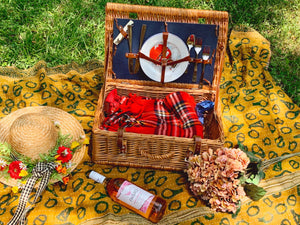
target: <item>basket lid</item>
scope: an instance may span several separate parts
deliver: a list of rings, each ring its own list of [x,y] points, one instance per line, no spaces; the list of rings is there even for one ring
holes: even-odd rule
[[[206,64],[205,68],[204,78],[212,84],[207,88],[214,91],[218,90],[224,58],[227,40],[228,20],[228,13],[219,11],[206,10],[184,9],[161,7],[107,3],[106,8],[106,23],[105,38],[106,52],[105,57],[106,79],[126,80],[126,82],[134,84],[140,84],[144,85],[145,81],[154,86],[160,86],[160,83],[167,83],[162,86],[176,87],[176,84],[187,84],[183,87],[197,89],[199,83],[203,66],[203,54],[204,46],[210,46],[209,55],[211,62]],[[162,54],[168,55],[169,45],[171,49],[173,44],[178,51],[180,56],[174,59],[182,61],[175,64],[165,64],[174,61],[172,57],[170,61],[165,57],[164,65],[153,62],[153,57],[151,63],[150,51],[154,52],[154,56]],[[187,39],[192,33],[197,38],[202,39],[202,50],[198,55],[198,60],[194,48],[188,50]],[[131,64],[136,65],[136,58],[140,59],[141,68],[137,71],[133,72],[128,68],[132,68]],[[195,65],[197,62],[198,74],[196,82],[192,80]],[[165,66],[164,79],[158,81],[159,71]],[[140,41],[143,25],[147,26],[144,38]],[[169,33],[165,46],[162,38],[165,33]],[[122,40],[116,45],[114,42],[120,35]],[[129,22],[132,23],[131,30],[126,26]],[[189,59],[184,56],[186,51],[188,55]],[[141,52],[144,48],[148,51]],[[175,50],[173,55],[178,55]],[[154,58],[156,62],[160,59]],[[152,41],[156,42],[151,46]],[[157,35],[161,37],[155,39]],[[146,55],[142,59],[141,55]],[[172,69],[172,73],[167,71]],[[132,37],[131,41],[128,37]],[[184,47],[180,47],[183,43]]]
[[[199,83],[203,63],[200,63],[207,52],[208,56],[207,60],[211,59],[205,67],[204,74],[205,79],[212,83],[213,78],[215,58],[218,38],[218,34],[219,26],[212,24],[198,24],[173,22],[151,21],[114,18],[113,36],[115,47],[113,50],[113,58],[112,69],[115,74],[117,79],[144,80],[166,83],[168,82],[187,83],[191,84],[195,83]],[[166,54],[165,58],[167,62],[165,69],[164,79],[162,80],[163,59],[162,55],[163,51],[163,43],[164,35],[167,36]],[[193,82],[194,69],[196,65],[198,69],[197,79]],[[190,48],[187,44],[187,40],[195,42]],[[196,52],[198,49],[198,55]]]

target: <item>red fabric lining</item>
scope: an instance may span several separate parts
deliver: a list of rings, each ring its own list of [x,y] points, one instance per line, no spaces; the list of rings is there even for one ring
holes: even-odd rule
[[[117,131],[119,127],[125,127],[125,131],[138,133],[163,135],[192,138],[195,135],[203,137],[203,127],[197,116],[195,108],[196,104],[193,97],[185,92],[174,92],[168,95],[163,99],[153,99],[135,95],[130,93],[128,97],[122,96],[118,96],[116,88],[114,90],[110,92],[105,101],[108,106],[105,111],[106,117],[100,129],[103,129],[111,131]]]

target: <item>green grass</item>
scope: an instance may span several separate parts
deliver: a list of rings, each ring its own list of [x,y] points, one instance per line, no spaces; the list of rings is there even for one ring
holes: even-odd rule
[[[1,0],[0,5],[0,66],[10,66],[14,65],[20,68],[26,68],[30,67],[40,60],[45,60],[49,67],[69,63],[73,61],[80,63],[90,59],[104,59],[104,31],[105,7],[107,0]],[[134,4],[173,7],[203,9],[224,10],[230,12],[230,27],[237,25],[245,25],[258,31],[271,42],[272,55],[269,70],[275,80],[293,100],[296,104],[300,105],[300,34],[300,0],[255,0],[251,1],[245,0],[175,0],[115,0],[114,2]]]

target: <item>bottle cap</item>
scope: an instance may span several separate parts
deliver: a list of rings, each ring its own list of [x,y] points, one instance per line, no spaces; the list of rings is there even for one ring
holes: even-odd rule
[[[104,181],[106,177],[94,171],[91,171],[89,175],[89,179],[90,178],[97,182],[102,183],[104,182],[102,181]]]

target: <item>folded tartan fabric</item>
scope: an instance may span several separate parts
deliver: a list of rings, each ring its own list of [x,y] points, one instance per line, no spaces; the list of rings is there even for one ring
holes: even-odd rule
[[[106,117],[101,127],[99,128],[111,131],[116,131],[121,127],[125,127],[125,131],[137,133],[162,135],[191,138],[195,135],[203,137],[203,127],[197,116],[196,109],[196,104],[193,97],[185,92],[175,92],[168,95],[162,99],[154,99],[136,95],[130,93],[128,97],[118,95],[116,89],[113,89],[108,95],[105,101],[105,113]]]

